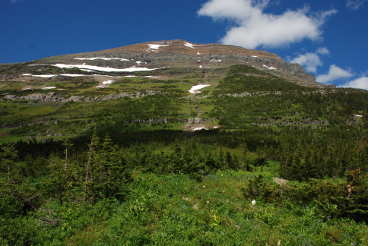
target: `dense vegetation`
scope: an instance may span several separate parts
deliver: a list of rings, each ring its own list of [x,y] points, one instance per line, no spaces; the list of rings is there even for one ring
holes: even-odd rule
[[[71,103],[51,105],[2,102],[0,123],[4,126],[2,143],[0,150],[0,245],[223,245],[368,245],[368,156],[367,135],[368,92],[344,89],[314,89],[301,87],[248,66],[233,66],[214,90],[204,93],[205,97],[188,98],[181,83],[175,84],[163,94],[137,98],[85,103]],[[197,116],[192,108],[210,111],[205,115],[221,125],[221,129],[193,132],[181,131],[186,118]],[[38,128],[35,122],[41,119],[45,121]],[[56,132],[63,133],[57,136],[50,134]],[[43,132],[46,124],[48,133]],[[39,138],[29,136],[44,136]]]

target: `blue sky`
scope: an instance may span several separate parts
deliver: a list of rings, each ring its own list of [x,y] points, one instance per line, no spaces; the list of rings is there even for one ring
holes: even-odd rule
[[[8,63],[35,60],[42,57],[104,49],[142,42],[158,40],[183,39],[196,43],[219,43],[232,44],[250,48],[266,50],[277,54],[286,60],[300,63],[321,82],[368,89],[368,62],[366,58],[368,39],[368,0],[197,0],[187,0],[183,1],[163,0],[150,1],[146,0],[127,1],[115,0],[65,0],[61,1],[39,0],[0,0],[0,63]]]

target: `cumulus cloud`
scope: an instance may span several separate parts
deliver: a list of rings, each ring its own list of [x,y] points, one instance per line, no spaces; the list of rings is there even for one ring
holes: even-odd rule
[[[368,90],[368,77],[361,77],[359,78],[344,84],[339,87],[354,88],[363,89]]]
[[[368,0],[347,0],[346,5],[346,7],[351,9],[356,10],[360,9],[365,3]]]
[[[296,63],[304,67],[309,72],[314,73],[316,72],[318,67],[323,65],[323,64],[318,54],[314,53],[307,53],[298,56],[291,61],[292,63]]]
[[[234,21],[235,25],[226,34],[221,41],[226,44],[236,45],[252,49],[259,47],[278,47],[301,41],[305,39],[316,40],[320,38],[322,33],[321,28],[327,17],[338,12],[335,10],[330,10],[314,15],[309,14],[307,8],[300,9],[295,11],[289,10],[280,15],[277,15],[265,13],[265,9],[269,4],[269,0],[210,0],[198,11],[198,15],[211,17],[216,20],[222,19]]]
[[[303,54],[300,55],[291,60],[292,63],[296,63],[304,67],[307,71],[312,73],[316,73],[318,67],[323,65],[323,63],[321,60],[320,55],[326,55],[330,53],[328,49],[324,47],[321,48],[320,48],[315,52],[310,52]]]
[[[344,79],[352,77],[353,75],[351,72],[341,68],[335,65],[331,65],[327,74],[317,76],[316,81],[322,83],[326,83],[335,81],[339,79]]]

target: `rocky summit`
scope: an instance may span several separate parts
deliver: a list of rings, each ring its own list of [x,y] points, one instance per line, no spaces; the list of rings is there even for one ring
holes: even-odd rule
[[[311,75],[304,72],[303,68],[297,64],[291,64],[285,61],[276,55],[268,52],[256,50],[250,50],[235,46],[216,44],[194,44],[190,42],[182,40],[171,40],[167,41],[153,41],[105,50],[99,51],[61,56],[51,57],[23,64],[6,65],[0,66],[0,78],[5,79],[23,79],[31,75],[39,75],[38,78],[52,78],[55,73],[66,74],[66,70],[72,71],[71,73],[87,74],[94,75],[96,71],[100,75],[104,74],[111,75],[110,73],[126,73],[150,71],[171,68],[175,68],[202,69],[205,73],[214,69],[225,68],[237,64],[241,64],[248,65],[267,72],[267,73],[287,79],[292,82],[303,86],[314,87],[323,87],[323,85],[315,82],[315,78]],[[41,74],[44,72],[50,72],[52,69],[51,74]],[[65,77],[74,75],[67,73]]]

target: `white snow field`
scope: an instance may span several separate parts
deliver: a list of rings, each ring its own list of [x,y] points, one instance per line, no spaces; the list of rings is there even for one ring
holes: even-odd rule
[[[155,44],[148,44],[149,48],[149,49],[154,50],[158,50],[162,47],[166,47],[170,45]]]
[[[193,128],[192,131],[197,131],[206,130],[207,132],[208,128],[204,127],[195,127],[197,128]]]
[[[149,71],[153,71],[158,69],[160,68],[151,68],[153,69],[142,67],[138,67],[132,66],[134,67],[120,69],[118,68],[105,67],[95,66],[83,64],[55,64],[51,66],[54,66],[60,68],[72,68],[87,69],[95,71],[110,72],[134,72]]]
[[[25,74],[22,75],[25,76],[29,76],[43,78],[51,78],[56,76],[58,75],[53,74],[39,75]]]
[[[103,81],[100,85],[96,86],[96,88],[101,89],[102,88],[106,88],[110,85],[116,81],[112,80],[105,80],[107,81]]]
[[[102,60],[109,61],[113,60],[124,61],[129,61],[129,59],[123,58],[115,58],[99,57],[93,57],[91,58],[73,58],[76,60],[87,61]]]
[[[276,70],[278,69],[272,66],[268,66],[264,64],[263,63],[263,67],[270,70]]]
[[[72,77],[78,77],[91,76],[93,75],[83,74],[51,74],[39,75],[27,74],[23,74],[23,76],[29,76],[43,78],[52,78],[57,76]]]
[[[102,84],[105,85],[109,85],[113,83],[115,81],[113,80],[106,80],[108,81],[103,81]]]
[[[42,90],[47,90],[56,89],[56,87],[49,86],[51,87],[43,87]]]
[[[212,63],[222,63],[222,59],[216,59],[214,58],[209,61]]]
[[[184,47],[185,45],[186,47],[194,49],[194,45],[191,43],[188,42],[184,43]]]
[[[202,92],[200,90],[204,88],[211,86],[207,84],[198,84],[200,85],[192,86],[192,87],[189,91],[189,93],[194,94],[198,94]]]

